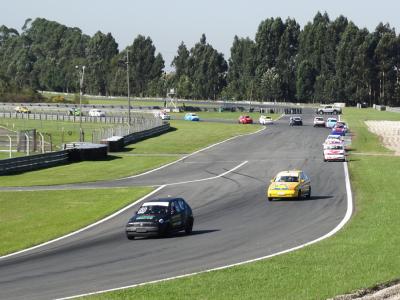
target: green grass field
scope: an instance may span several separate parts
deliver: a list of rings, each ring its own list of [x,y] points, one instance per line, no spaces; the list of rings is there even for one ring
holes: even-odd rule
[[[0,118],[0,125],[14,131],[23,130],[35,129],[43,134],[50,134],[52,143],[54,146],[55,150],[60,149],[62,143],[79,141],[79,137],[80,127],[79,118],[76,118],[76,122],[70,122],[38,120],[18,119],[8,119]],[[96,130],[112,127],[116,124],[92,123],[88,123],[82,122],[82,128],[85,133],[85,141],[91,141],[91,133]],[[50,141],[49,137],[45,135],[45,141],[48,142]]]
[[[89,297],[96,299],[160,299],[161,295],[163,299],[324,299],[348,292],[400,278],[400,266],[399,253],[400,237],[397,233],[400,223],[398,214],[400,210],[398,176],[400,165],[400,157],[358,156],[349,163],[353,191],[355,198],[355,212],[350,222],[337,234],[329,239],[295,252],[270,259],[227,269],[161,283],[148,285]],[[362,118],[400,120],[400,114],[393,114],[368,110],[345,109],[343,117],[349,124],[354,133],[353,147],[362,152],[369,151],[387,153],[378,143],[378,139],[364,129]]]
[[[90,297],[97,299],[290,299],[323,299],[392,280],[400,277],[400,262],[398,258],[400,237],[397,233],[400,223],[398,214],[400,210],[398,176],[400,165],[400,157],[382,157],[353,155],[349,164],[353,193],[355,197],[355,212],[350,222],[334,237],[292,253],[254,263],[157,284],[153,284]],[[33,242],[13,223],[31,219],[37,209],[44,220],[47,213],[41,211],[46,204],[54,199],[67,204],[66,206],[77,219],[73,223],[61,209],[56,218],[48,218],[59,222],[54,227],[64,227],[64,234],[85,225],[79,222],[85,217],[79,214],[88,206],[95,209],[93,201],[101,201],[94,197],[92,201],[86,201],[90,195],[83,197],[79,194],[79,199],[86,199],[82,203],[73,196],[82,191],[62,191],[58,192],[3,192],[0,197],[0,206],[8,209],[0,211],[0,228],[4,235],[2,240],[11,241],[2,251],[6,253],[32,245],[63,233],[59,232],[43,238],[38,236]],[[190,152],[227,137],[256,130],[259,126],[241,126],[233,124],[198,123],[179,121],[173,121],[173,126],[178,129],[167,134],[132,145],[126,155],[138,153],[156,155],[156,153],[177,154]],[[348,122],[351,129],[354,134],[352,146],[354,151],[366,153],[391,153],[379,144],[379,139],[364,128],[363,120],[400,120],[400,115],[370,110],[345,109],[343,119]],[[130,201],[123,194],[125,189],[117,189],[122,192],[118,198],[114,190],[101,190],[101,193],[109,192],[108,200],[117,198],[123,199],[117,205],[108,205],[104,199],[102,212],[96,212],[92,221],[110,213],[134,200],[132,196],[136,189],[132,189],[128,192]],[[24,244],[13,245],[13,239],[5,235],[10,229],[16,229],[12,236],[23,235]],[[48,221],[36,219],[26,226],[41,226],[35,224]],[[216,130],[214,126],[228,125],[233,127],[223,130]],[[22,199],[21,204],[9,200]],[[34,202],[38,202],[35,207],[30,205]],[[124,159],[114,159],[115,163]],[[186,142],[187,138],[193,142]],[[56,200],[54,205],[58,207]]]
[[[371,153],[375,152],[380,153],[390,153],[391,151],[386,148],[379,142],[379,138],[373,133],[369,132],[364,122],[368,120],[381,120],[400,121],[400,114],[392,112],[383,112],[372,109],[361,109],[347,108],[342,118],[350,123],[350,128],[355,135],[353,139],[352,146],[352,150],[355,152]]]
[[[263,127],[259,126],[241,126],[237,124],[203,123],[180,121],[172,121],[171,124],[174,130],[157,137],[149,139],[127,146],[125,152],[119,153],[111,153],[108,160],[100,161],[87,161],[59,166],[52,168],[28,172],[15,175],[1,176],[0,186],[20,186],[49,185],[107,180],[119,178],[138,174],[176,160],[183,154],[190,153],[204,147],[237,135],[251,133]],[[135,154],[147,154],[150,156],[135,156]],[[171,156],[163,156],[158,154],[168,154]]]
[[[92,190],[45,191],[27,192],[0,192],[0,238],[0,255],[2,255],[33,246],[66,234],[95,222],[142,197],[151,191],[151,188],[123,188]]]
[[[196,150],[234,136],[251,133],[263,128],[258,125],[247,125],[201,122],[194,122],[178,120],[174,121],[171,121],[171,126],[177,129],[156,138],[148,139],[138,143],[127,146],[128,149],[132,149],[133,153],[143,153],[150,154],[163,153],[168,154],[172,153],[177,154],[182,153],[180,154],[190,153]]]

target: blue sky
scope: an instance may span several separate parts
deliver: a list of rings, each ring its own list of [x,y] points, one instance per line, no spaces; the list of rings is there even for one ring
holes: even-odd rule
[[[230,49],[234,36],[254,38],[257,28],[261,21],[270,17],[293,18],[303,27],[307,22],[312,20],[317,11],[327,12],[332,20],[342,14],[359,26],[373,31],[379,22],[388,23],[399,32],[400,26],[400,1],[390,0],[373,1],[345,0],[303,0],[297,1],[279,0],[275,1],[263,0],[200,0],[196,1],[182,0],[112,0],[70,0],[66,1],[52,0],[13,0],[3,4],[0,13],[0,24],[15,28],[20,31],[26,19],[41,17],[58,22],[71,27],[79,27],[85,34],[92,35],[99,30],[105,33],[111,32],[118,44],[120,50],[132,43],[135,37],[139,34],[151,37],[157,49],[163,56],[168,67],[176,52],[178,45],[183,41],[190,49],[200,38],[202,33],[206,34],[207,40],[213,47],[224,54],[227,60],[230,55]]]

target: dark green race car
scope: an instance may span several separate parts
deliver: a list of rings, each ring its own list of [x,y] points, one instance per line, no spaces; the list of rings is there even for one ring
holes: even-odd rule
[[[191,208],[183,198],[162,198],[153,200],[143,203],[139,210],[138,210],[128,222],[125,229],[127,238],[132,240],[136,237],[161,236],[166,236],[174,232],[185,231],[186,234],[191,234],[194,220]]]

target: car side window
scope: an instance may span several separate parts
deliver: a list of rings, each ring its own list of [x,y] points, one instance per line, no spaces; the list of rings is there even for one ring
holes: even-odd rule
[[[186,207],[184,202],[181,198],[180,200],[179,198],[178,203],[182,211],[184,211]]]
[[[174,215],[176,213],[175,204],[176,203],[172,202],[171,201],[170,208],[171,215]]]
[[[173,204],[177,213],[180,213],[182,210],[178,204],[177,201],[174,201]]]

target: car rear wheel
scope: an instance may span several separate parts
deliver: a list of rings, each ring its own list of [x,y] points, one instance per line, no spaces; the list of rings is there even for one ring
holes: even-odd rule
[[[272,201],[274,199],[272,197],[268,197],[268,201]]]
[[[128,236],[126,237],[130,240],[134,240],[136,238],[133,236]]]
[[[298,192],[298,195],[297,199],[300,200],[302,199],[302,194],[300,189]]]
[[[307,199],[311,199],[311,187],[310,187],[307,197]]]

